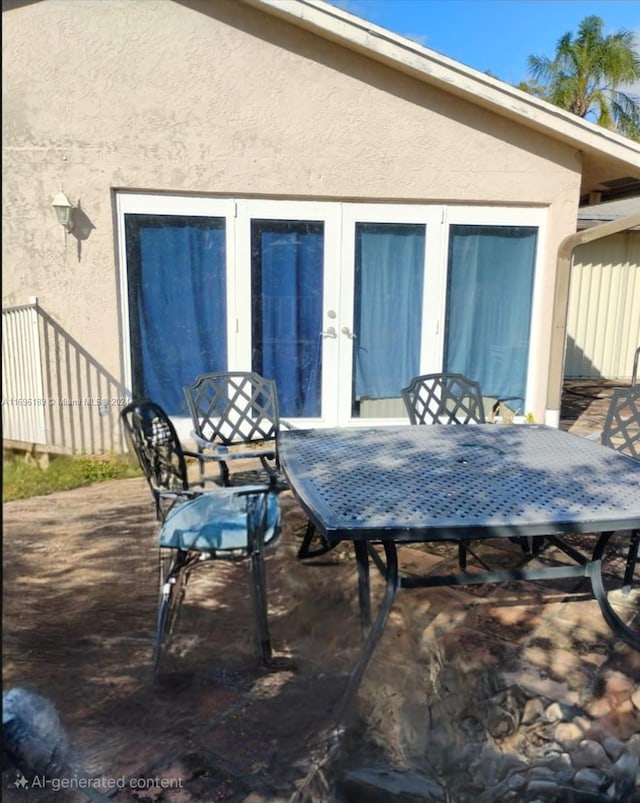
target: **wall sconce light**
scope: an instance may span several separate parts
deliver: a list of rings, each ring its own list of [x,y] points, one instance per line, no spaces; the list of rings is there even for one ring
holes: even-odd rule
[[[73,215],[73,206],[65,194],[60,190],[54,198],[52,205],[55,211],[58,221],[64,228],[66,232],[71,232],[74,226]]]

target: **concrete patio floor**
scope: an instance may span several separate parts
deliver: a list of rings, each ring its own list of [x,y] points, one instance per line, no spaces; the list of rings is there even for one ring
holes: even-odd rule
[[[100,781],[90,790],[19,789],[14,771],[3,772],[3,798],[10,802],[81,801],[92,799],[186,803],[193,801],[288,801],[300,787],[299,800],[324,801],[331,781],[347,768],[381,760],[399,767],[415,764],[420,750],[428,747],[429,696],[454,664],[458,673],[448,683],[467,681],[473,698],[497,672],[532,695],[584,710],[600,733],[625,742],[640,755],[640,712],[630,702],[640,683],[640,654],[617,641],[604,623],[587,585],[526,583],[400,592],[385,632],[353,704],[344,712],[345,732],[341,751],[323,767],[327,754],[324,736],[335,723],[336,707],[359,648],[356,572],[347,547],[304,565],[295,557],[306,523],[289,490],[280,494],[286,519],[281,545],[267,557],[270,628],[282,668],[267,672],[256,659],[247,564],[216,564],[193,574],[180,620],[180,630],[161,680],[153,684],[150,668],[157,594],[156,524],[146,482],[133,478],[4,505],[4,546],[3,689],[24,685],[53,701],[70,739],[78,771]],[[561,426],[583,436],[603,421],[611,383],[597,383],[588,390],[568,388]],[[453,561],[451,550],[402,549],[404,568],[423,572]],[[452,732],[440,738],[456,741],[455,722],[464,720],[462,708],[449,718]],[[465,694],[459,689],[455,697],[462,706]]]

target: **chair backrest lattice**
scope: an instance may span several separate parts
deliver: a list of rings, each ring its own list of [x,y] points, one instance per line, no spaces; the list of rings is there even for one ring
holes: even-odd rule
[[[184,393],[191,415],[196,434],[201,438],[224,445],[245,444],[257,444],[276,439],[279,426],[279,417],[275,382],[252,372],[217,372],[198,376],[192,385],[184,387]]]
[[[638,384],[640,380],[639,379],[638,373],[640,362],[640,347],[638,347],[634,354],[633,366],[632,371],[631,385],[634,386]]]
[[[159,513],[159,493],[163,491],[176,492],[187,490],[189,486],[184,452],[172,422],[161,407],[148,399],[133,401],[122,410],[120,416],[130,447],[135,453],[156,501],[157,512]]]
[[[439,373],[414,377],[409,385],[402,390],[402,396],[411,424],[452,424],[485,423],[484,407],[480,385],[461,374],[455,373]]]
[[[614,389],[602,434],[602,444],[635,458],[640,459],[640,384],[627,388]]]

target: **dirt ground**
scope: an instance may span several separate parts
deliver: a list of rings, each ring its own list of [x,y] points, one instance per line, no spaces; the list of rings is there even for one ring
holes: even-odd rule
[[[215,562],[193,572],[172,649],[159,682],[154,684],[150,670],[158,589],[157,528],[145,480],[132,479],[107,483],[4,505],[4,689],[24,685],[54,702],[74,748],[76,765],[91,776],[178,779],[185,789],[165,796],[118,790],[114,800],[241,800],[251,793],[289,797],[295,781],[306,774],[311,742],[322,729],[339,694],[358,645],[356,593],[345,606],[344,596],[355,590],[355,574],[338,552],[330,558],[331,570],[302,565],[295,556],[304,522],[288,491],[281,495],[287,523],[278,549],[267,558],[270,625],[276,656],[281,659],[282,670],[266,672],[256,655],[247,563]],[[32,790],[27,800],[86,799]],[[5,799],[26,800],[24,791],[5,784]]]
[[[289,490],[280,494],[286,521],[281,543],[267,558],[270,628],[279,666],[268,672],[256,657],[247,563],[213,563],[193,573],[173,647],[160,681],[153,683],[151,665],[158,588],[157,527],[148,490],[143,478],[111,482],[4,505],[3,690],[20,685],[48,697],[55,705],[72,744],[74,765],[82,776],[100,780],[91,789],[15,788],[15,772],[3,772],[3,798],[11,803],[33,803],[98,800],[186,803],[197,800],[255,803],[290,799],[303,779],[313,776],[314,760],[324,755],[324,736],[335,722],[336,707],[360,647],[356,571],[346,547],[305,565],[295,558],[306,523]],[[573,604],[530,588],[514,594],[509,588],[487,608],[487,591],[420,591],[412,603],[399,599],[353,710],[346,713],[357,734],[357,722],[383,720],[394,707],[382,705],[405,684],[418,682],[409,674],[423,653],[416,639],[446,615],[460,650],[475,653],[489,667],[500,661],[535,664],[534,653],[527,653],[535,630],[556,629],[563,620],[568,632],[581,631],[586,664],[571,684],[585,684],[585,666],[595,673],[615,654],[618,666],[639,681],[638,655],[615,646],[593,603],[581,592]],[[564,412],[564,427],[594,427],[607,404],[597,395],[577,395]],[[551,668],[537,663],[541,677],[554,677]],[[565,654],[567,678],[573,664]]]

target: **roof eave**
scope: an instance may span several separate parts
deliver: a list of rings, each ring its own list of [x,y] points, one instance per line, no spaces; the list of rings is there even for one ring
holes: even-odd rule
[[[635,167],[640,176],[640,144],[576,116],[493,77],[468,67],[456,61],[320,0],[241,0],[248,4],[389,66],[473,103],[573,146],[579,150],[603,153],[610,159],[619,160]]]

